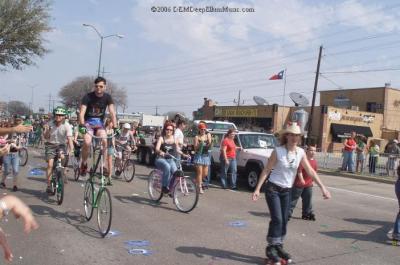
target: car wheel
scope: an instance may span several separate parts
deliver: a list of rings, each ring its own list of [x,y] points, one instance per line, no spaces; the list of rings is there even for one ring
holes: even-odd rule
[[[251,190],[254,190],[257,185],[259,176],[261,171],[259,167],[255,166],[251,166],[246,170],[248,188]]]

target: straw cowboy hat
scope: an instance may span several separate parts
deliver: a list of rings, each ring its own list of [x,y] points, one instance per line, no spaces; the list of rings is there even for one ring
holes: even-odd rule
[[[295,134],[301,135],[304,133],[302,133],[300,128],[298,124],[296,123],[298,122],[290,122],[286,127],[286,128],[281,131],[280,134],[281,135],[290,133]]]

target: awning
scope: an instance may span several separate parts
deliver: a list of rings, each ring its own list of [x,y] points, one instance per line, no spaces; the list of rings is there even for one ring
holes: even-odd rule
[[[370,127],[362,126],[348,125],[331,123],[331,131],[333,136],[341,138],[350,136],[352,131],[355,131],[357,135],[363,135],[367,137],[372,137],[373,135],[371,130]]]

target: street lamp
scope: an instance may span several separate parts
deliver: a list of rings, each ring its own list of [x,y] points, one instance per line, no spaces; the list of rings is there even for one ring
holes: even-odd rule
[[[105,36],[102,35],[94,26],[90,24],[85,24],[84,22],[83,26],[90,27],[94,29],[100,38],[101,42],[100,43],[100,52],[99,57],[98,72],[98,76],[100,76],[101,60],[102,55],[102,51],[103,39],[111,37],[115,37],[122,38],[124,37],[124,35],[118,34],[113,34]]]

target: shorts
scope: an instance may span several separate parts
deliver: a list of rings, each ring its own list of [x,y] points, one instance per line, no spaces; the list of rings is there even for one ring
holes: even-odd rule
[[[193,163],[196,165],[207,166],[209,166],[211,164],[210,157],[208,154],[198,155],[197,153],[194,157]]]
[[[364,161],[365,159],[365,154],[363,153],[357,153],[356,158],[357,161]]]
[[[96,135],[98,129],[103,130],[105,129],[103,122],[100,118],[89,118],[89,119],[85,121],[85,126],[87,129],[91,134]]]
[[[66,153],[66,146],[64,145],[53,144],[45,143],[45,159],[47,163],[50,159],[54,159],[57,153],[57,150],[62,149],[63,152]]]
[[[107,154],[110,155],[114,155],[114,150],[115,152],[114,147],[108,147],[107,150]]]

